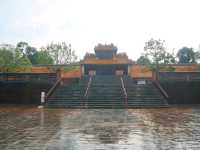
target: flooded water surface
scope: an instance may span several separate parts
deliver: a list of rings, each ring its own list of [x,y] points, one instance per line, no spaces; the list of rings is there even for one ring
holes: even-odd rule
[[[43,150],[122,150],[161,150],[159,149],[170,150],[176,149],[185,150],[200,150],[200,106],[194,107],[147,109],[85,109],[81,110],[77,109],[39,109],[35,107],[27,107],[19,106],[13,107],[9,106],[0,106],[0,149],[12,149]]]

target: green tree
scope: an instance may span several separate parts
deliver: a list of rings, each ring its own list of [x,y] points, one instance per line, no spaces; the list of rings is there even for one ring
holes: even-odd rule
[[[34,64],[33,60],[34,61],[33,59],[35,58],[33,58],[36,53],[37,53],[37,49],[34,47],[28,46],[25,51],[25,54],[33,65]]]
[[[13,67],[14,60],[14,56],[12,52],[12,51],[5,49],[0,49],[0,72],[8,72],[8,69],[12,67]]]
[[[36,48],[31,46],[26,42],[19,42],[16,47],[22,54],[26,55],[32,64],[33,64],[33,60],[34,62],[33,58],[34,59],[33,57],[36,52],[37,54],[37,49]]]
[[[200,57],[200,51],[196,51],[198,52],[195,52],[195,59],[196,63],[199,63]]]
[[[25,54],[26,48],[29,46],[27,42],[21,41],[22,42],[18,42],[16,46],[16,50],[17,48],[20,52]]]
[[[144,65],[151,64],[151,62],[148,58],[144,56],[140,56],[137,60],[137,64]]]
[[[31,62],[30,61],[27,57],[28,56],[23,55],[21,51],[20,50],[16,48],[17,49],[0,49],[0,62],[1,68],[0,70],[3,72],[15,72],[16,68],[26,68],[31,66]]]
[[[182,48],[177,52],[177,56],[179,60],[179,63],[195,63],[196,62],[195,57],[195,53],[193,49],[193,48],[184,47]]]
[[[175,57],[173,53],[171,53],[173,54],[166,52],[163,58],[163,64],[172,64],[176,63]]]
[[[14,57],[12,52],[8,50],[4,49],[0,49],[0,62],[1,66],[10,65],[14,64],[13,63]]]
[[[18,66],[31,66],[32,64],[27,56],[22,53],[21,50],[20,50],[16,48],[15,51],[14,61],[14,65],[17,67]]]
[[[49,44],[45,47],[41,48],[44,50],[48,52],[53,59],[55,64],[68,64],[76,62],[77,58],[77,55],[76,55],[74,50],[72,50],[71,45],[71,44],[68,45],[64,42],[60,43],[53,43]]]
[[[52,58],[48,52],[46,51],[40,51],[36,52],[34,55],[33,53],[32,60],[32,64],[35,65],[50,65],[54,63]]]
[[[164,46],[165,41],[158,39],[160,40],[151,39],[145,43],[144,52],[144,56],[150,59],[152,63],[150,64],[151,65],[147,64],[154,72],[155,70],[156,76],[156,80],[158,80],[159,76],[159,71],[161,67],[160,65],[163,64],[171,64],[175,62],[175,58],[174,58],[173,54],[168,53],[166,50],[165,45]]]

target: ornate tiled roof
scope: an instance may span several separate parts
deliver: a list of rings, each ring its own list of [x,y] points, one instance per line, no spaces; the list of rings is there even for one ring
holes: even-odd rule
[[[99,44],[96,46],[95,46],[94,50],[96,51],[94,52],[99,51],[112,51],[117,52],[117,50],[118,50],[116,46],[113,45],[115,44],[110,43],[112,44],[110,44],[106,45],[108,44],[102,45],[104,44]]]

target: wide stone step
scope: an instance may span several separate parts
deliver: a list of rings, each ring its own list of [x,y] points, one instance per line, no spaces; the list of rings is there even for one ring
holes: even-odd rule
[[[57,104],[55,105],[60,104],[79,104],[77,105],[84,103],[81,101],[76,102],[70,101],[51,101],[47,104]]]
[[[74,99],[76,98],[72,99],[73,98],[67,98],[63,99],[65,98],[61,99],[54,98],[50,99],[49,98],[48,102],[53,101],[58,101],[56,102],[61,101],[82,101],[82,99],[78,98]]]
[[[94,97],[92,96],[97,97],[123,97],[123,94],[121,93],[92,93],[87,96],[89,97]]]
[[[162,96],[161,96],[157,95],[159,96],[154,95],[150,96],[146,95],[147,96],[143,95],[136,95],[132,96],[128,95],[128,97],[127,95],[128,99],[163,99]]]
[[[65,97],[80,97],[82,95],[77,93],[76,95],[76,93],[72,94],[57,94],[57,93],[52,96],[54,97],[62,97],[60,98]]]
[[[158,102],[161,103],[159,102],[164,103],[164,101],[162,100],[144,100],[140,99],[142,100],[136,99],[134,100],[127,100],[129,104],[130,103],[134,103],[138,102],[143,103],[152,103],[156,102],[156,103]]]
[[[149,80],[146,85],[137,85],[135,80],[134,82],[130,77],[123,77],[126,89],[128,96],[127,102],[128,106],[125,105],[125,97],[121,85],[120,77],[112,76],[98,76],[92,77],[92,83],[89,89],[88,93],[88,97],[83,97],[85,93],[89,79],[90,77],[87,76],[82,78],[79,84],[68,86],[63,85],[63,86],[58,87],[56,91],[52,95],[49,99],[47,105],[48,107],[63,108],[124,108],[147,107],[163,107],[167,105],[163,97],[160,93]]]
[[[168,106],[166,104],[162,103],[128,103],[128,106]]]
[[[121,98],[103,98],[99,97],[101,98],[88,98],[88,101],[96,101],[94,102],[101,101],[123,101],[123,99]]]

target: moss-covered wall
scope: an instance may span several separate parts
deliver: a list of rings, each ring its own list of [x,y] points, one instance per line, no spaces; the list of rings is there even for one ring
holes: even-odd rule
[[[0,103],[3,104],[40,104],[40,99],[41,91],[47,92],[53,85],[56,81],[56,74],[54,73],[0,73]]]
[[[35,82],[23,81],[20,81],[16,82],[0,82],[0,104],[40,104],[40,97],[41,91],[45,91],[46,92],[52,87],[53,83],[49,82],[33,81]]]
[[[168,104],[200,104],[200,81],[177,81],[170,80],[166,81],[160,81],[161,84],[164,89],[165,89],[169,96],[168,102],[170,103]]]

